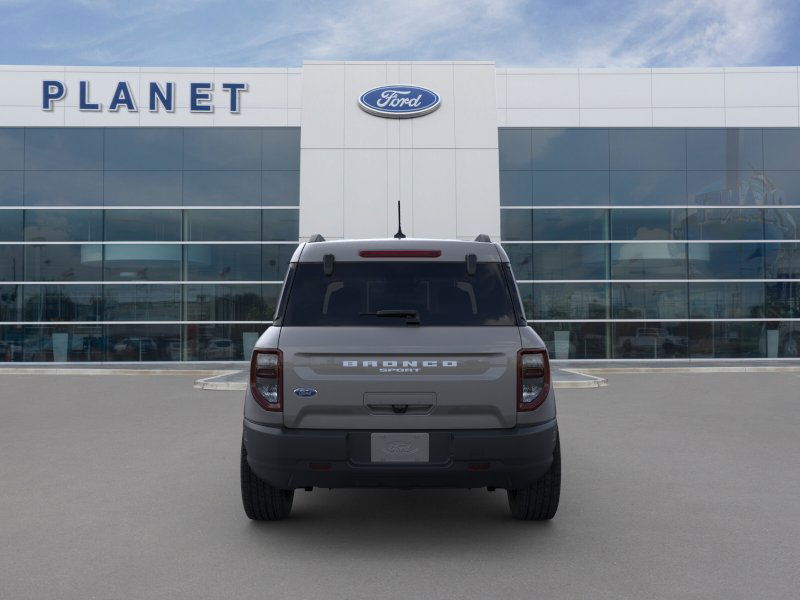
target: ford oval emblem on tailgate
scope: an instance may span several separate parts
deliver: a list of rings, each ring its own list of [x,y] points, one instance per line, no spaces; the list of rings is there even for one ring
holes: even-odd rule
[[[317,390],[312,388],[295,388],[293,391],[296,396],[303,397],[309,397],[317,395]]]

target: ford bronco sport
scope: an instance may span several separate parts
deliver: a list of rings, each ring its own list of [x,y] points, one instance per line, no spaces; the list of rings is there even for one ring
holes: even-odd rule
[[[473,242],[414,239],[324,241],[320,235],[299,246],[293,255],[272,326],[259,339],[252,354],[249,385],[245,397],[241,467],[241,491],[245,512],[251,520],[278,520],[289,516],[295,489],[319,487],[441,487],[506,489],[512,516],[524,520],[545,520],[555,516],[560,494],[560,447],[548,354],[541,339],[526,322],[508,258],[502,247],[482,235]]]

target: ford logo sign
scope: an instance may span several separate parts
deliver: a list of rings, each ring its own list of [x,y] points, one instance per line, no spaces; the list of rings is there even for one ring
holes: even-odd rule
[[[297,388],[293,390],[294,394],[300,397],[309,397],[317,395],[317,390],[312,388]]]
[[[434,92],[425,88],[408,85],[390,85],[375,88],[363,93],[360,97],[358,103],[364,111],[377,116],[393,118],[408,118],[421,116],[432,112],[440,106],[440,97]]]

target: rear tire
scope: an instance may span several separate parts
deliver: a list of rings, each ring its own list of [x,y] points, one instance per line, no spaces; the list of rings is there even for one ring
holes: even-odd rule
[[[244,510],[248,518],[259,521],[265,520],[272,521],[285,519],[290,515],[293,502],[294,490],[283,490],[272,487],[257,476],[250,467],[247,461],[247,453],[243,442],[241,449],[240,476],[242,499]]]
[[[535,520],[539,521],[552,519],[555,515],[559,504],[561,481],[560,443],[557,437],[553,458],[553,462],[546,473],[529,487],[517,490],[507,490],[510,511],[514,518],[528,521]]]

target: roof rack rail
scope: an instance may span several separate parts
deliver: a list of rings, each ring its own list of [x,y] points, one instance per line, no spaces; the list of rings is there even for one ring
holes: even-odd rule
[[[326,241],[324,237],[320,234],[313,234],[309,239],[308,243],[326,242],[324,241]]]
[[[474,242],[491,242],[491,238],[486,234],[480,234],[475,238]]]

